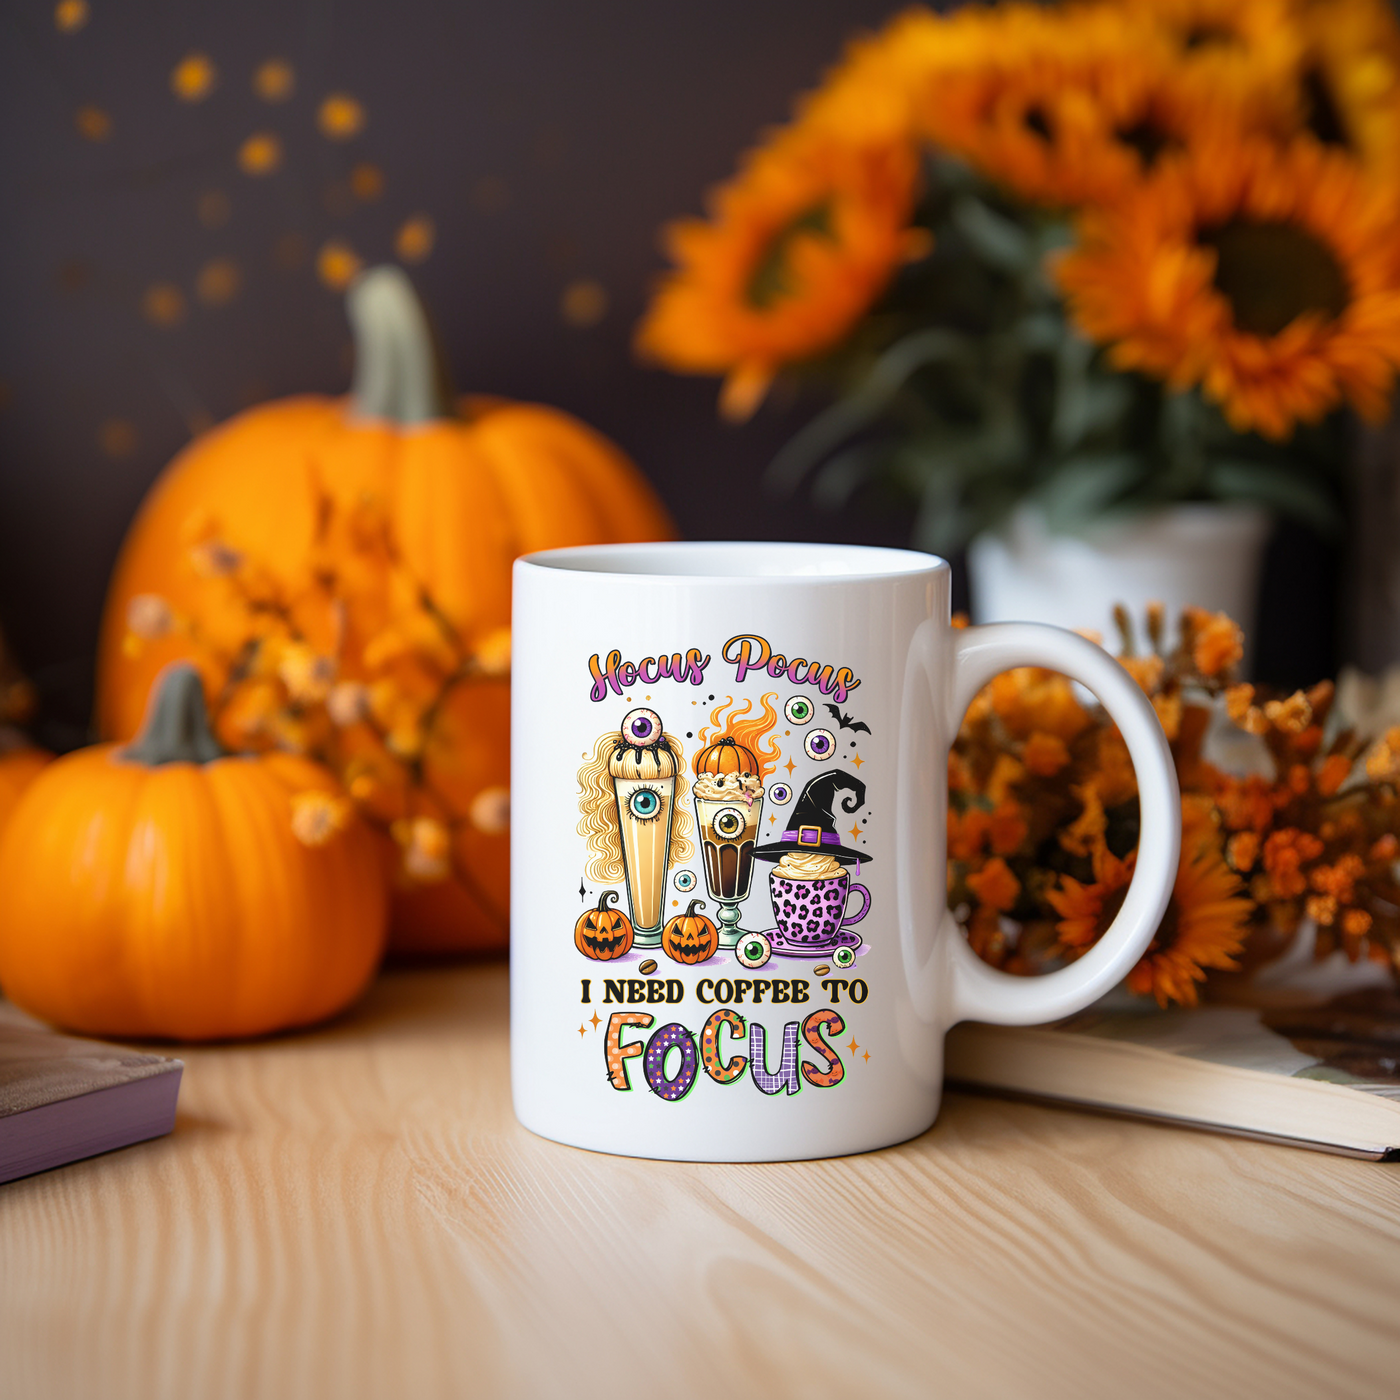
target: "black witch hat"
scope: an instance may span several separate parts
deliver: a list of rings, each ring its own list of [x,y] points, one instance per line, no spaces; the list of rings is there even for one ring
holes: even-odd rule
[[[781,840],[756,847],[753,856],[773,862],[790,852],[819,852],[830,856],[843,865],[873,859],[868,853],[844,846],[836,832],[834,815],[835,792],[847,788],[853,796],[844,797],[840,804],[842,812],[854,813],[865,804],[865,786],[863,782],[840,769],[830,769],[811,779],[800,794]]]

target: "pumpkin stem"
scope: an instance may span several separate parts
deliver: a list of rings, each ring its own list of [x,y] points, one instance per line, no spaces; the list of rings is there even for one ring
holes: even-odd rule
[[[602,892],[599,899],[597,907],[599,912],[607,912],[610,903],[615,905],[618,901],[616,890],[608,889]]]
[[[706,902],[702,899],[696,898],[691,900],[685,914],[686,919],[695,917],[697,909],[706,907]]]
[[[355,343],[355,360],[351,398],[354,414],[408,425],[456,416],[455,395],[445,369],[441,351],[424,308],[408,277],[400,268],[384,265],[368,269],[350,285],[345,301]]]
[[[201,678],[196,668],[188,663],[175,663],[166,667],[155,680],[142,728],[136,739],[120,753],[125,760],[152,766],[181,762],[203,764],[227,756],[210,729]]]

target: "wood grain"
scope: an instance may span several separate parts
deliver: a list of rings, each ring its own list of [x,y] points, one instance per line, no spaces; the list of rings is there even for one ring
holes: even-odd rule
[[[670,1398],[711,1391],[740,1396],[1395,1396],[1400,1385],[1400,1172],[1396,1168],[1015,1103],[950,1095],[937,1127],[909,1145],[865,1156],[785,1167],[657,1164],[590,1154],[533,1138],[510,1115],[504,968],[390,972],[355,1013],[319,1032],[246,1046],[190,1050],[174,1136],[0,1188],[0,1396],[141,1400],[267,1397],[615,1396],[633,1387]]]

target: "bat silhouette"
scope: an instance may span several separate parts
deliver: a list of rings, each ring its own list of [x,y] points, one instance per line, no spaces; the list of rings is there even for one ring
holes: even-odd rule
[[[842,714],[838,705],[828,703],[825,707],[839,723],[839,727],[843,730],[849,729],[854,732],[864,731],[868,734],[872,732],[865,722],[854,721],[849,714]]]

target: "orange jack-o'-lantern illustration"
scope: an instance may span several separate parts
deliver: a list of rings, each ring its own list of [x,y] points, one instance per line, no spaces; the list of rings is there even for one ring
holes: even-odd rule
[[[717,927],[712,921],[696,912],[706,904],[703,900],[693,899],[684,913],[673,917],[665,926],[662,937],[662,950],[673,960],[686,964],[698,964],[712,957],[718,949],[719,939]]]
[[[617,901],[617,892],[608,888],[602,892],[596,907],[585,910],[576,923],[574,933],[575,946],[586,956],[598,960],[608,961],[621,957],[629,951],[632,945],[634,933],[632,923],[621,910],[608,907]]]
[[[733,737],[725,736],[717,742],[701,751],[693,761],[696,774],[728,775],[737,774],[742,776],[757,775],[760,770],[758,760],[750,749],[740,744]]]

